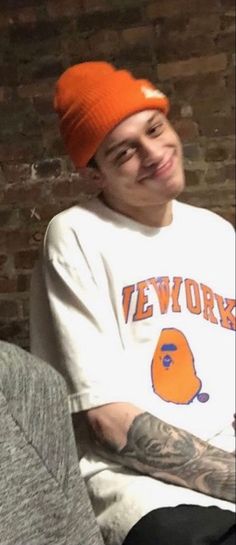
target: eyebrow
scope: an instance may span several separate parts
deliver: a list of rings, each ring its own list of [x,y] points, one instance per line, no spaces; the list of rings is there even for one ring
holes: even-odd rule
[[[105,156],[107,157],[109,155],[118,148],[123,146],[134,142],[134,140],[132,139],[125,139],[121,141],[116,143],[115,143],[109,147],[108,148],[105,152]],[[157,111],[147,120],[146,125],[150,124],[154,121],[157,116],[159,116],[159,112]]]

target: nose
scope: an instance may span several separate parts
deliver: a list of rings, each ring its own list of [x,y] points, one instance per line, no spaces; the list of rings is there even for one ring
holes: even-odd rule
[[[163,153],[162,152],[161,146],[159,145],[158,144],[156,140],[144,139],[146,140],[143,140],[141,145],[140,154],[142,162],[143,167],[149,167],[153,165],[157,164],[161,161]]]

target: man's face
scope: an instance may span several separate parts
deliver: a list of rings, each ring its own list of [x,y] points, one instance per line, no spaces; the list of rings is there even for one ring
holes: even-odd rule
[[[179,138],[171,126],[164,114],[156,110],[145,110],[131,116],[120,123],[104,140],[95,157],[104,183],[103,192],[104,196],[108,202],[112,202],[114,208],[115,202],[121,210],[122,205],[134,207],[157,206],[165,204],[180,194],[184,187],[184,175],[182,159],[182,150]]]

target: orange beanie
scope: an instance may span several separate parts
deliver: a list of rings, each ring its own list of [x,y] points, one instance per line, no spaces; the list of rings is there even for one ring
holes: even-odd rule
[[[87,62],[73,66],[66,70],[59,79],[57,83],[54,101],[54,106],[60,118],[60,128],[67,152],[74,163],[76,167],[84,167],[95,154],[102,141],[111,130],[124,119],[137,112],[148,109],[160,109],[166,114],[169,109],[169,102],[166,96],[158,90],[148,80],[135,79],[130,72],[123,70],[118,70],[107,62],[98,61],[94,62]]]

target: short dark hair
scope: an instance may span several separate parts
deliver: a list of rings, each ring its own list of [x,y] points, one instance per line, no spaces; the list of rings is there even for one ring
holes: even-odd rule
[[[93,168],[98,168],[98,166],[94,155],[89,161],[87,165],[88,167]]]

